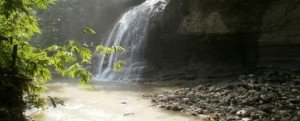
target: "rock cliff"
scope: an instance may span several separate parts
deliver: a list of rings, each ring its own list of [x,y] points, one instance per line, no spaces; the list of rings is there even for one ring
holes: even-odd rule
[[[261,67],[271,69],[289,70],[290,71],[299,72],[300,68],[300,1],[298,0],[232,0],[171,0],[163,14],[159,15],[152,20],[153,23],[149,32],[148,48],[146,56],[152,66],[159,71],[155,71],[167,80],[173,79],[177,80],[184,79],[192,80],[201,77],[226,77],[233,76],[238,73],[255,69]]]

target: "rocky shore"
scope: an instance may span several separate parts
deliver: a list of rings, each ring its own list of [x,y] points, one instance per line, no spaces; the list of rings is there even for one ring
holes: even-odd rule
[[[219,121],[235,121],[233,120],[249,121],[300,121],[300,97],[299,93],[300,85],[300,77],[298,76],[287,73],[273,72],[266,72],[259,75],[250,74],[248,75],[240,75],[238,81],[233,83],[221,84],[206,84],[200,85],[190,88],[183,88],[169,92],[143,95],[145,98],[149,98],[153,102],[159,107],[167,110],[180,111],[187,114],[196,116],[205,115],[209,116],[208,120]]]

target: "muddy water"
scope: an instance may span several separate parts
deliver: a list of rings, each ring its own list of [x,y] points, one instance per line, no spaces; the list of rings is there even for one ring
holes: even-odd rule
[[[167,111],[156,107],[147,99],[141,97],[142,94],[157,92],[161,92],[169,90],[176,88],[177,87],[160,87],[148,85],[134,84],[96,84],[96,90],[89,90],[78,87],[78,85],[66,82],[59,82],[55,83],[47,84],[49,91],[44,95],[55,96],[65,100],[65,106],[59,106],[55,109],[51,108],[32,114],[32,118],[36,121],[198,121],[201,119],[198,117],[186,115],[182,113],[171,111]],[[28,115],[30,112],[27,112]]]

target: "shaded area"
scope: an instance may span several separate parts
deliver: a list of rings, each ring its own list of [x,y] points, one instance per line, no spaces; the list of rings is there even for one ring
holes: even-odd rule
[[[272,69],[288,69],[294,71],[299,70],[299,52],[299,33],[299,15],[295,14],[299,9],[299,1],[293,0],[286,1],[280,0],[274,1],[268,0],[264,1],[256,0],[252,1],[242,0],[193,0],[187,1],[171,0],[164,13],[152,19],[153,25],[149,31],[150,35],[148,42],[147,58],[153,69],[161,71],[155,74],[164,77],[171,75],[176,78],[170,78],[165,80],[189,79],[193,80],[199,77],[225,77],[236,76],[240,73],[248,71],[253,71],[260,65],[264,66],[268,65],[272,65]]]
[[[25,112],[26,104],[23,99],[23,91],[28,85],[28,84],[31,80],[24,76],[20,74],[18,74],[16,70],[12,69],[8,69],[0,68],[0,116],[2,121],[13,121],[11,120],[20,121],[26,120],[24,116],[23,115],[24,110]]]

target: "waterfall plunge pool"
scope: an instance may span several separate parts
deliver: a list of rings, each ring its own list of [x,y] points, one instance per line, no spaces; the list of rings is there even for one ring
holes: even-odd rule
[[[199,121],[200,117],[191,116],[180,113],[181,112],[167,111],[157,107],[148,99],[143,98],[142,95],[145,94],[161,92],[167,91],[179,88],[181,87],[176,86],[159,86],[151,84],[123,83],[103,82],[94,84],[96,88],[95,90],[91,90],[80,88],[75,82],[77,81],[63,80],[55,80],[51,83],[47,84],[49,90],[43,95],[57,97],[64,100],[65,106],[59,106],[55,108],[51,107],[33,114],[30,116],[36,121]],[[25,113],[28,115],[36,111],[32,110]]]

